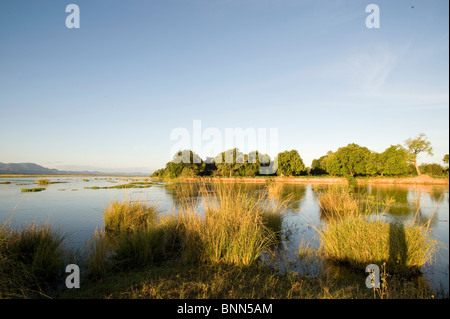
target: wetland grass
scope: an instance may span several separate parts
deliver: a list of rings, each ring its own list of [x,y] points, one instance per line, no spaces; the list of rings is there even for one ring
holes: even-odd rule
[[[41,179],[37,181],[37,184],[40,185],[46,185],[50,184],[50,181],[47,179]]]
[[[20,192],[39,192],[47,189],[45,188],[24,188],[20,190],[22,191]]]
[[[65,261],[69,258],[70,252],[63,247],[65,238],[60,231],[47,224],[38,226],[34,223],[25,225],[20,229],[12,229],[5,224],[0,227],[0,296],[6,298],[18,297],[23,298],[41,296],[45,296],[45,291],[51,288],[55,288],[57,283],[62,278]]]
[[[408,274],[420,274],[420,268],[431,261],[437,250],[437,241],[432,239],[429,227],[415,224],[414,220],[408,224],[390,222],[383,217],[387,213],[392,200],[388,199],[383,203],[379,203],[372,196],[356,196],[346,188],[338,188],[332,187],[324,194],[319,196],[319,201],[322,213],[326,218],[327,224],[322,228],[317,230],[319,234],[324,254],[327,259],[339,263],[343,263],[359,269],[363,269],[370,264],[380,265],[385,263],[389,272]],[[379,211],[380,205],[384,209]]]

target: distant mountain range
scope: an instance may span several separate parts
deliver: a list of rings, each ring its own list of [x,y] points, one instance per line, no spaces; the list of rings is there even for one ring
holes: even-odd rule
[[[34,163],[0,163],[0,174],[8,174],[15,175],[13,174],[36,175],[118,175],[141,176],[146,176],[150,175],[149,173],[135,172],[108,172],[108,173],[96,171],[69,171],[53,169],[47,168]]]

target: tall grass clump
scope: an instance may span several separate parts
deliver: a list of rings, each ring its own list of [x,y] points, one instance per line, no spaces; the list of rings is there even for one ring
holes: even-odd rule
[[[381,202],[373,196],[361,195],[354,192],[347,186],[335,185],[328,188],[320,194],[318,196],[318,200],[321,211],[321,216],[327,219],[343,219],[345,218],[371,214],[376,213],[388,212],[394,201],[392,198],[386,198]]]
[[[431,231],[426,227],[412,224],[406,225],[385,221],[378,217],[355,216],[350,218],[330,221],[324,229],[319,232],[322,246],[327,259],[341,263],[349,264],[354,267],[363,269],[370,264],[382,265],[385,261],[387,269],[391,272],[409,274],[414,274],[420,272],[420,267],[431,261],[437,249],[437,242],[431,238]]]
[[[16,230],[10,229],[5,223],[0,229],[0,295],[7,297],[26,297],[31,295],[42,294],[46,289],[55,288],[56,283],[60,281],[64,272],[64,266],[68,257],[69,252],[64,249],[65,236],[59,231],[54,229],[49,225],[37,225],[33,223],[24,225],[20,230]]]
[[[279,199],[282,197],[283,189],[283,185],[284,184],[271,181],[266,185],[266,187],[268,195],[269,198],[278,199]]]
[[[261,196],[255,196],[244,192],[242,186],[231,184],[220,184],[215,188],[213,196],[206,197],[203,216],[200,212],[198,205],[188,204],[181,206],[178,214],[180,232],[183,239],[183,252],[186,260],[213,263],[224,263],[242,266],[249,265],[257,261],[263,252],[276,242],[275,231],[272,229],[269,216],[282,216],[273,206],[270,210],[264,202],[265,198]]]
[[[344,217],[356,215],[362,210],[362,206],[360,202],[356,200],[355,195],[345,186],[333,186],[327,190],[322,194],[318,195],[318,199],[321,210],[321,214],[327,218]]]
[[[123,202],[113,201],[104,210],[105,230],[97,230],[88,243],[88,257],[86,261],[86,266],[88,273],[91,277],[100,277],[113,269],[126,269],[141,266],[153,262],[159,262],[167,259],[167,256],[171,256],[176,235],[177,220],[159,215],[156,207],[141,201],[124,198]]]
[[[111,234],[132,233],[138,230],[146,229],[155,223],[157,216],[157,208],[154,206],[149,206],[142,201],[138,200],[134,201],[125,197],[123,201],[113,201],[105,208],[104,213],[105,231]]]
[[[50,183],[49,179],[41,179],[37,181],[37,184],[40,185],[46,185],[50,184]]]

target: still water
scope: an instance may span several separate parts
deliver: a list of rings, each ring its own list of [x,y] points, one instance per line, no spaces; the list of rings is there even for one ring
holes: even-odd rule
[[[67,235],[67,246],[83,250],[87,241],[96,229],[104,226],[103,209],[113,200],[122,201],[125,196],[155,204],[162,213],[170,213],[175,210],[180,199],[177,190],[181,185],[166,184],[154,181],[149,188],[103,189],[101,188],[130,183],[134,178],[114,177],[48,177],[52,184],[44,186],[37,185],[37,177],[17,177],[13,178],[0,178],[0,224],[8,221],[11,226],[18,227],[25,223],[35,222],[39,224],[49,222]],[[433,231],[433,237],[440,242],[440,248],[433,263],[423,268],[424,277],[433,289],[448,294],[449,284],[449,254],[448,250],[449,234],[449,185],[373,185],[371,186],[359,186],[358,191],[372,195],[380,200],[392,198],[396,201],[385,218],[406,223],[414,218],[421,223],[430,220],[430,226]],[[283,223],[283,231],[289,240],[283,243],[284,257],[277,263],[280,268],[287,267],[313,276],[317,268],[306,266],[299,261],[298,254],[300,244],[308,244],[312,247],[318,247],[320,244],[316,228],[326,222],[321,217],[317,198],[320,185],[305,184],[295,185],[284,184],[282,197],[290,194],[292,201]],[[250,192],[261,192],[265,185],[246,184],[245,188]],[[42,187],[46,189],[39,192],[22,192],[22,188],[35,188]],[[201,192],[191,192],[189,196],[202,196]],[[1,183],[9,180],[9,184]],[[100,189],[93,189],[89,187],[97,187]]]

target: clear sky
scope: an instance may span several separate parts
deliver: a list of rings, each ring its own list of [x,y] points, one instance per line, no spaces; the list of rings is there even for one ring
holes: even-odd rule
[[[449,2],[445,0],[372,1],[276,0],[152,0],[103,1],[97,0],[41,1],[1,0],[0,8],[0,162],[33,162],[50,168],[149,171],[163,167],[170,159],[170,151],[175,142],[169,139],[174,128],[192,129],[194,120],[201,120],[202,128],[216,128],[224,132],[225,128],[278,128],[278,151],[297,149],[308,167],[313,159],[353,142],[380,153],[392,144],[400,144],[422,132],[426,134],[434,149],[434,157],[421,155],[418,161],[443,163],[442,159],[449,149]],[[65,8],[72,2],[80,7],[80,29],[67,29]],[[366,5],[376,3],[380,10],[380,28],[366,28]]]

